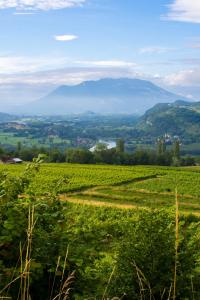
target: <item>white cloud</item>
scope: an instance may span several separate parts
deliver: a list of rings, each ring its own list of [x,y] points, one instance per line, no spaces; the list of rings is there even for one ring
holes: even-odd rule
[[[74,40],[78,38],[78,36],[74,35],[57,35],[53,37],[56,39],[54,40],[61,41],[70,41]]]
[[[64,68],[68,67],[69,68],[73,67],[74,68],[99,68],[99,69],[103,68],[122,69],[127,69],[125,70],[136,68],[137,66],[135,63],[121,60],[110,60],[88,61],[78,61],[69,59],[65,57],[56,56],[34,57],[29,57],[5,55],[1,54],[0,57],[0,74],[12,74],[29,73]]]
[[[33,12],[25,12],[27,11],[21,12],[17,12],[17,11],[12,14],[14,15],[32,15],[35,13]]]
[[[38,58],[34,57],[9,56],[2,55],[1,57],[0,55],[0,74],[5,74],[22,73],[27,72],[25,73],[36,72],[42,70],[47,70],[60,67],[67,63],[69,61],[65,58],[59,57],[42,57]]]
[[[169,12],[166,16],[163,17],[164,19],[176,21],[185,22],[200,23],[200,1],[198,0],[173,0],[173,3],[169,5],[168,6],[170,11]]]
[[[174,49],[165,47],[153,46],[148,46],[150,47],[145,47],[140,49],[139,52],[142,54],[160,54],[168,52],[173,50]]]
[[[192,69],[188,70],[185,70],[172,74],[169,75],[164,78],[163,81],[166,85],[175,86],[181,86],[186,87],[191,86],[196,87],[200,87],[200,69]]]
[[[130,62],[119,60],[101,60],[97,61],[76,61],[77,64],[83,65],[105,67],[118,67],[116,68],[125,67],[135,67],[138,65],[134,64],[136,63]]]
[[[0,0],[0,9],[7,9],[11,8],[19,10],[51,10],[69,8],[79,6],[80,6],[87,1],[85,0]]]

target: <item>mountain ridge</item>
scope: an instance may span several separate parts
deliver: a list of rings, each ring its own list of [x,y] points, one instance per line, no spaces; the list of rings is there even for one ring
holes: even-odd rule
[[[20,107],[20,113],[45,114],[60,114],[83,113],[86,111],[91,111],[95,113],[111,113],[115,114],[124,113],[136,113],[141,114],[157,103],[162,102],[173,102],[181,97],[172,93],[171,93],[147,80],[124,78],[115,79],[109,78],[106,78],[94,81],[85,81],[77,85],[70,86],[68,85],[63,85],[59,87],[46,96],[27,105]]]

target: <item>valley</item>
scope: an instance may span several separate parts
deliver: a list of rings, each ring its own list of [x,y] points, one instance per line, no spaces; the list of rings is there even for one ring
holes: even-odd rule
[[[7,115],[2,119],[0,115],[0,144],[2,148],[13,150],[20,144],[22,148],[41,147],[49,149],[53,149],[57,148],[63,151],[70,148],[80,148],[89,149],[95,146],[99,141],[103,140],[107,142],[111,141],[116,142],[119,138],[125,141],[126,151],[131,152],[139,149],[156,150],[157,139],[165,139],[167,148],[171,149],[174,140],[179,139],[181,144],[181,151],[182,155],[191,155],[198,156],[200,153],[200,139],[199,135],[200,125],[200,106],[199,102],[188,102],[179,100],[172,103],[160,103],[145,112],[142,116],[131,114],[97,114],[90,112],[83,114],[79,114],[51,116],[21,116]]]

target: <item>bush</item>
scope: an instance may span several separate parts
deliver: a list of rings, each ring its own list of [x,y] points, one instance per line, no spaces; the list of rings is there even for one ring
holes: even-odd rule
[[[118,295],[127,295],[127,299],[140,299],[141,295],[145,299],[169,299],[169,291],[173,289],[173,284],[175,260],[175,220],[174,213],[170,212],[154,210],[155,211],[138,213],[137,219],[132,224],[127,224],[126,235],[119,247],[118,251],[116,267],[116,276],[111,289],[112,293]],[[199,223],[187,226],[185,222],[180,222],[179,243],[177,289],[177,299],[199,299],[200,295],[200,288],[198,283],[200,278],[200,274],[198,271],[200,253],[198,249],[199,245],[199,233],[200,235]],[[191,277],[193,280],[193,288],[191,284]],[[195,295],[191,294],[195,291]]]

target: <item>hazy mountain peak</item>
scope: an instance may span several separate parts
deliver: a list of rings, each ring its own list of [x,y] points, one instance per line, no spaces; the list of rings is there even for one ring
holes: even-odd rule
[[[180,97],[157,86],[151,82],[139,79],[121,78],[117,79],[109,78],[105,78],[95,81],[86,81],[74,86],[62,85],[45,97],[21,108],[21,113],[44,114],[59,114],[82,113],[86,111],[92,111],[95,113],[136,113],[141,114],[157,103],[162,102],[172,102],[180,98]]]

